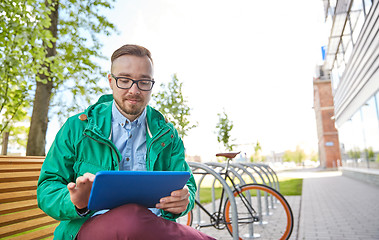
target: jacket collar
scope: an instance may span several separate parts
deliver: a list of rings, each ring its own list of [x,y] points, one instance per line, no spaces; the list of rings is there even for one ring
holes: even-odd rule
[[[88,118],[88,123],[86,129],[91,131],[100,137],[104,138],[108,138],[110,134],[111,130],[112,122],[112,108],[113,96],[110,94],[106,95],[102,95],[99,99],[95,104],[88,107],[85,112]]]
[[[165,129],[169,126],[167,126],[167,122],[164,117],[161,113],[150,106],[148,105],[146,108],[147,131],[148,138],[152,138],[157,135],[163,130],[161,129]]]
[[[100,97],[98,101],[93,105],[89,106],[84,113],[88,116],[88,124],[86,129],[90,130],[94,132],[98,135],[108,138],[110,136],[112,123],[112,112],[113,94],[108,94]],[[148,105],[146,108],[146,112],[147,140],[150,140],[156,136],[162,131],[167,131],[168,126],[167,122],[162,114],[158,111]]]

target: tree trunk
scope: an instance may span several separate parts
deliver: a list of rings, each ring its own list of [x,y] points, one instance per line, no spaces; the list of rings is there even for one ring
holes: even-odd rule
[[[2,148],[1,155],[7,155],[8,142],[9,138],[9,133],[8,131],[4,131],[3,133],[2,140]]]
[[[37,80],[35,97],[33,105],[33,109],[27,145],[26,154],[28,156],[45,156],[46,134],[48,122],[48,114],[50,102],[53,86],[53,81],[47,75],[41,74],[39,76],[41,80],[47,80],[46,84],[42,82]],[[58,12],[59,4],[59,0],[53,0],[50,5],[47,0],[45,3],[48,7],[54,7],[50,14],[51,24],[48,30],[50,30],[53,36],[53,37],[57,38]],[[51,41],[53,47],[49,48],[46,44],[45,47],[47,51],[46,58],[51,57],[56,55],[56,42]],[[48,71],[50,72],[50,68],[47,64]]]

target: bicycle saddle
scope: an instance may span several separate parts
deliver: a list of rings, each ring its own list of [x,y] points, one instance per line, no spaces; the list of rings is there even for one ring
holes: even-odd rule
[[[221,156],[222,157],[230,158],[231,159],[237,156],[240,152],[232,152],[228,153],[220,153],[216,154],[217,157]]]

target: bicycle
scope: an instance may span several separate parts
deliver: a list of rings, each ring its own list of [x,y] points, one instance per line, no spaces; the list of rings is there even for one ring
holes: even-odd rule
[[[286,199],[276,190],[266,185],[253,183],[240,185],[236,183],[230,175],[230,162],[238,153],[220,153],[215,156],[227,157],[227,161],[224,173],[220,174],[225,176],[223,178],[231,188],[237,205],[238,239],[251,239],[260,237],[263,239],[289,239],[293,230],[294,222],[292,211]],[[209,223],[202,223],[199,218],[195,226],[196,229],[207,227],[214,227],[220,230],[227,228],[228,232],[233,236],[233,229],[232,225],[234,221],[232,215],[231,200],[225,196],[225,190],[223,187],[218,205],[218,210],[212,213],[202,204],[196,198],[195,206],[202,210],[202,215],[209,218]],[[186,216],[181,218],[182,222],[184,219],[185,225],[193,226],[194,210],[191,210]],[[268,197],[275,198],[278,204],[273,209],[269,202]],[[271,208],[271,213],[267,212],[263,212],[263,209],[268,209]]]

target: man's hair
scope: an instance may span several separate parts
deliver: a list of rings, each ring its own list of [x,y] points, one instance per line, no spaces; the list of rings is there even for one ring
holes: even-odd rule
[[[147,49],[141,46],[137,45],[127,44],[128,45],[124,45],[118,49],[112,54],[111,58],[111,62],[113,65],[114,60],[124,55],[129,55],[141,57],[147,56],[151,61],[152,62],[153,62],[150,51]]]

